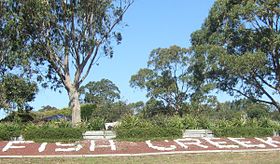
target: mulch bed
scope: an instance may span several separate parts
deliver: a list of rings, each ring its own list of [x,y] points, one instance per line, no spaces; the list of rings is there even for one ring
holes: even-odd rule
[[[28,157],[56,156],[81,156],[124,155],[140,155],[142,154],[147,155],[151,154],[178,153],[193,153],[225,151],[251,151],[258,150],[262,151],[275,150],[280,150],[280,137],[273,137],[271,138],[263,138],[262,137],[263,141],[258,140],[255,138],[232,138],[209,138],[212,143],[203,138],[189,138],[174,140],[154,141],[138,142],[134,142],[110,140],[86,140],[78,142],[73,144],[49,143],[39,143],[24,141],[0,141],[0,157],[6,157],[10,156],[15,157]]]

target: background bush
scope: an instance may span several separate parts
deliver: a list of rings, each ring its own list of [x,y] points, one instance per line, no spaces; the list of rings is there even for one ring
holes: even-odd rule
[[[270,128],[266,128],[258,127],[254,128],[250,127],[238,127],[240,128],[234,127],[228,127],[230,128],[213,129],[213,134],[214,132],[215,137],[261,137],[272,136],[274,131],[274,129]]]
[[[141,127],[136,127],[129,129],[117,128],[116,131],[117,137],[118,139],[133,140],[145,140],[152,139],[171,138],[178,138],[182,137],[182,130],[178,128],[172,127],[167,127],[163,128],[163,127],[154,126],[152,127],[145,127],[147,128]]]
[[[140,117],[128,115],[121,120],[119,125],[115,128],[117,136],[118,139],[131,140],[143,140],[161,138],[178,138],[182,137],[182,133],[183,125],[180,118],[176,116],[174,117],[167,117],[162,115],[156,116],[151,119],[147,120]]]
[[[81,119],[85,121],[88,120],[90,120],[92,117],[93,113],[96,108],[96,105],[92,104],[84,104],[82,105],[81,106]]]
[[[105,127],[105,120],[103,118],[97,117],[98,118],[93,118],[87,121],[86,124],[86,130],[92,131],[93,130],[103,130]]]
[[[120,129],[131,129],[136,127],[143,128],[147,128],[152,127],[154,126],[152,122],[146,119],[143,119],[143,118],[131,115],[127,115],[123,117],[120,121],[119,125],[117,125],[117,128]]]
[[[5,123],[1,123],[0,126],[0,140],[11,140],[11,138],[15,137],[19,137],[21,133],[21,126],[19,124]]]
[[[47,126],[43,126],[41,127],[30,125],[32,126],[27,126],[23,132],[23,136],[25,139],[25,140],[44,141],[51,141],[55,142],[62,141],[77,141],[82,139],[82,136],[83,130],[79,128],[56,128]]]

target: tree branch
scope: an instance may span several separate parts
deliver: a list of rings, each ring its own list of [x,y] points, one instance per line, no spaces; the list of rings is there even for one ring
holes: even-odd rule
[[[87,70],[83,77],[82,76],[81,80],[78,81],[79,85],[85,80],[88,75],[90,71],[97,56],[99,48],[99,45],[98,45],[95,50],[93,57],[91,60]]]

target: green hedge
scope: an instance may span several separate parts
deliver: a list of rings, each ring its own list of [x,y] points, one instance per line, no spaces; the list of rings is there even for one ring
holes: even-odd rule
[[[139,127],[135,127],[135,128],[128,129],[118,128],[116,129],[117,139],[126,140],[145,140],[159,138],[178,138],[182,137],[182,130],[178,128],[170,127],[164,127],[166,128],[158,127],[147,127],[143,128]]]
[[[214,132],[215,137],[261,137],[272,136],[274,131],[274,129],[273,128],[269,128],[255,127],[256,128],[248,127],[228,127],[230,128],[225,128],[213,129],[213,134]]]
[[[82,139],[82,136],[83,130],[76,128],[61,128],[43,127],[30,127],[26,129],[25,130],[23,133],[25,140],[44,141],[50,141],[48,142],[55,141],[53,142],[60,141],[77,141]]]
[[[21,133],[21,127],[17,124],[0,124],[0,140],[11,140],[11,138],[15,137],[19,137]]]

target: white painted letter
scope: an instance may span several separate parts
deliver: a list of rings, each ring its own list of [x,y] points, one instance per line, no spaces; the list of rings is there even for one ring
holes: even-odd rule
[[[224,145],[227,143],[224,141],[216,141],[216,142],[212,140],[220,140],[220,138],[202,138],[205,140],[216,147],[221,148],[239,148],[239,146],[237,145]]]
[[[273,147],[279,147],[280,144],[280,142],[278,141],[272,140],[272,138],[271,137],[267,137],[267,140],[266,140],[259,138],[255,138],[255,139],[260,141]],[[275,145],[278,144],[279,144],[279,145]]]
[[[228,139],[244,147],[249,148],[257,147],[262,148],[264,148],[267,147],[263,144],[252,144],[252,142],[250,141],[241,141],[242,139],[246,139],[244,138],[231,138],[229,137]]]
[[[206,148],[208,148],[208,146],[204,145],[202,145],[200,140],[199,139],[187,138],[183,138],[185,139],[180,139],[174,140],[177,144],[186,149],[188,149],[188,146],[186,145],[195,145],[199,147]],[[188,142],[191,141],[193,142]]]
[[[48,142],[43,142],[45,143],[42,143],[38,149],[39,152],[43,152],[45,150],[47,143]]]
[[[74,144],[76,143],[70,144],[63,144],[59,142],[58,143],[57,141],[56,146],[67,147],[71,147],[69,148],[57,148],[56,147],[55,152],[66,152],[79,151],[82,147],[82,145],[80,144]]]
[[[174,145],[170,145],[172,146],[168,147],[154,146],[149,139],[147,142],[146,140],[146,145],[147,143],[148,147],[158,150],[163,151],[169,151],[177,149],[176,148],[176,146]]]
[[[9,141],[6,146],[1,150],[4,152],[5,152],[9,149],[13,149],[11,148],[16,149],[22,149],[26,147],[24,146],[13,146],[13,144],[30,144],[35,142],[32,141]]]
[[[96,147],[97,148],[104,148],[108,147],[111,148],[112,151],[115,151],[116,150],[116,146],[113,140],[109,140],[109,143],[111,144],[107,145],[95,145],[95,141],[93,140],[91,140],[90,151],[94,151]]]

